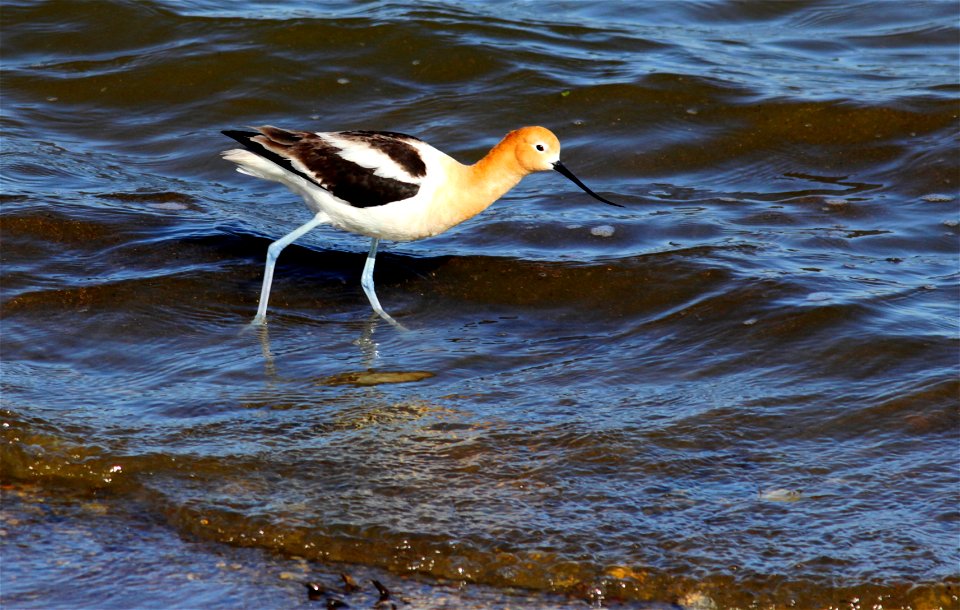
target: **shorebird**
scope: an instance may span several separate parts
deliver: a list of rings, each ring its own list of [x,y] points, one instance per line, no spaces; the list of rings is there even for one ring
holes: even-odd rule
[[[376,295],[373,277],[375,259],[380,240],[411,241],[437,235],[483,211],[533,171],[557,170],[594,198],[609,205],[623,207],[593,192],[560,162],[560,141],[550,130],[535,125],[511,131],[476,164],[464,165],[418,138],[400,133],[383,131],[306,132],[261,125],[253,130],[228,130],[221,132],[240,143],[245,148],[223,151],[223,158],[236,164],[240,173],[280,183],[302,197],[314,218],[269,245],[259,304],[253,324],[264,324],[276,260],[283,249],[314,228],[326,224],[372,238],[360,283],[375,313],[393,325],[402,326],[383,310]]]

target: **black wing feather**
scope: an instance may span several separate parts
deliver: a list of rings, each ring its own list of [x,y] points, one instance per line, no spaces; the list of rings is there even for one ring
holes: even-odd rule
[[[236,140],[248,150],[307,180],[353,206],[362,208],[383,205],[415,196],[419,191],[419,184],[378,176],[369,169],[342,158],[337,149],[318,136],[308,132],[292,131],[265,126],[256,131],[226,130],[221,133]],[[343,132],[339,135],[357,140],[372,138],[382,145],[373,144],[395,159],[402,158],[396,161],[410,174],[417,177],[425,175],[427,169],[413,147],[394,139],[399,135],[388,132]],[[416,162],[410,158],[411,153],[416,157]]]

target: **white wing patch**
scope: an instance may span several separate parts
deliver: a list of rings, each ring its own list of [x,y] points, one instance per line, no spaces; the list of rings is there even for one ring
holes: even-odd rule
[[[315,134],[331,145],[339,149],[339,157],[371,170],[378,177],[396,180],[408,183],[417,184],[421,183],[421,178],[413,176],[397,163],[386,153],[363,142],[339,137],[332,133],[320,133]]]

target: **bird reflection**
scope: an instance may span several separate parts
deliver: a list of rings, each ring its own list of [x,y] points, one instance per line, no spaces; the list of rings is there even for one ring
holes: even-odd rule
[[[352,343],[358,347],[363,358],[363,363],[366,368],[373,369],[381,358],[380,345],[373,337],[379,325],[383,324],[383,320],[375,313],[372,313],[368,319],[362,324],[359,335]],[[275,378],[277,374],[275,354],[271,348],[269,325],[265,324],[249,324],[245,326],[245,332],[254,332],[260,345],[266,373],[270,378]],[[408,329],[395,323],[402,330]]]
[[[371,369],[380,357],[379,344],[372,338],[380,321],[378,314],[374,312],[367,320],[364,324],[361,335],[352,343],[358,346],[364,357],[364,364]],[[401,329],[406,330],[406,328],[394,321]]]

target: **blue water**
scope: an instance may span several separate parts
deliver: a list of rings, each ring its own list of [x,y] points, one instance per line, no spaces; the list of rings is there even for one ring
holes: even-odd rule
[[[949,2],[596,3],[129,3],[7,2],[3,10],[2,269],[2,359],[3,605],[11,607],[130,607],[117,588],[143,590],[143,606],[254,605],[310,606],[301,584],[277,575],[354,570],[387,581],[425,607],[538,607],[631,604],[636,607],[849,607],[853,598],[890,607],[957,607],[960,313],[957,4]],[[266,333],[251,331],[267,245],[310,217],[302,202],[281,187],[238,174],[218,154],[233,144],[218,131],[263,123],[310,130],[385,129],[415,134],[467,163],[479,158],[509,130],[525,124],[548,125],[563,141],[563,160],[592,188],[626,207],[603,206],[557,175],[533,175],[482,215],[434,239],[385,246],[377,261],[377,290],[384,307],[410,330],[402,333],[372,317],[358,280],[369,241],[325,227],[285,250],[278,264]],[[210,552],[244,567],[210,569]],[[368,584],[350,601],[359,607],[375,600]],[[119,580],[87,578],[109,568]],[[75,545],[63,530],[85,532]]]

